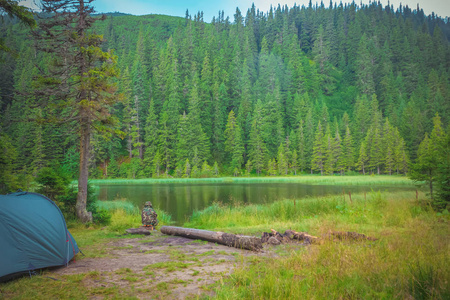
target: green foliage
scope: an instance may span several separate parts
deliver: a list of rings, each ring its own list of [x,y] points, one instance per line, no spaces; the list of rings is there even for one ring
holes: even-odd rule
[[[39,170],[35,179],[36,183],[40,185],[37,190],[37,192],[42,194],[53,200],[58,200],[60,196],[64,195],[66,193],[67,187],[69,183],[69,178],[59,175],[57,171],[50,167],[46,167]]]
[[[298,248],[294,245],[276,247],[280,254],[277,258],[257,257],[243,259],[231,276],[216,289],[216,298],[263,299],[270,298],[291,299],[339,297],[346,295],[351,298],[391,298],[446,299],[450,293],[447,284],[449,267],[446,263],[449,257],[447,246],[448,227],[444,222],[439,225],[438,218],[432,210],[421,210],[417,203],[413,194],[406,196],[403,191],[395,193],[369,193],[366,198],[362,195],[353,195],[352,201],[338,197],[326,197],[314,199],[305,199],[297,201],[285,200],[266,205],[233,206],[227,207],[216,204],[200,212],[196,212],[185,226],[198,226],[202,228],[248,234],[252,232],[258,236],[269,227],[282,233],[287,229],[307,232],[318,237],[325,236],[330,230],[359,232],[378,239],[377,241],[346,242],[323,239],[319,245]]]
[[[97,224],[108,225],[111,221],[111,213],[107,210],[102,207],[98,202],[96,198],[96,194],[93,185],[89,184],[88,185],[87,203],[86,207],[87,211],[92,212],[93,219],[93,223]],[[60,204],[60,208],[66,218],[70,220],[76,218],[76,204],[78,191],[72,187],[66,188],[65,193],[58,198]]]
[[[444,210],[449,208],[450,204],[450,126],[448,126],[445,135],[438,146],[439,152],[438,174],[436,180],[437,198],[434,202],[435,207],[439,210]]]
[[[16,155],[2,184],[15,188],[41,168],[59,162],[72,179],[80,170],[74,159],[84,148],[78,146],[79,121],[87,108],[94,118],[90,160],[91,174],[97,177],[125,178],[182,176],[186,158],[198,171],[196,176],[206,176],[201,167],[205,160],[210,167],[215,161],[225,176],[240,173],[247,164],[259,175],[268,172],[269,160],[276,159],[279,167],[296,174],[297,170],[342,175],[353,172],[385,174],[408,174],[410,161],[415,164],[419,144],[433,128],[432,118],[438,111],[444,125],[448,123],[449,87],[446,57],[449,50],[450,25],[438,16],[429,17],[406,6],[397,11],[378,3],[368,5],[283,7],[258,15],[256,6],[244,19],[240,12],[236,15],[238,22],[232,24],[222,17],[210,24],[198,17],[193,20],[160,15],[134,16],[112,13],[106,22],[92,22],[92,33],[74,40],[74,47],[64,47],[66,35],[54,35],[54,44],[35,43],[58,56],[34,51],[25,29],[8,16],[0,25],[8,48],[21,49],[17,60],[6,57],[0,71],[1,134],[8,137],[11,148]],[[72,72],[76,61],[66,54],[75,50],[89,58],[89,71],[82,75]],[[74,100],[84,87],[96,87],[95,97],[86,102]],[[67,78],[46,76],[62,67],[67,68]],[[59,87],[70,82],[67,87],[75,87],[77,82],[83,83],[79,88],[67,89]],[[117,87],[121,94],[117,97],[108,97]],[[320,121],[323,138],[315,136]],[[54,87],[58,87],[55,94],[41,97]],[[281,143],[285,143],[283,154],[278,151]],[[120,138],[111,137],[111,133],[119,133]],[[120,69],[120,80],[114,79]],[[38,91],[32,96],[25,92]]]
[[[418,150],[416,163],[413,166],[410,178],[418,182],[423,181],[428,185],[432,204],[437,210],[444,210],[450,202],[448,186],[450,174],[449,171],[449,137],[450,133],[444,131],[441,126],[441,121],[439,115],[436,115],[433,119],[434,126],[430,138],[429,138],[427,133],[424,139],[421,143]],[[437,182],[438,196],[435,195],[436,184]]]
[[[13,173],[14,165],[17,155],[16,149],[13,146],[9,137],[3,133],[0,132],[0,192],[9,192],[13,191],[16,187],[16,179]]]

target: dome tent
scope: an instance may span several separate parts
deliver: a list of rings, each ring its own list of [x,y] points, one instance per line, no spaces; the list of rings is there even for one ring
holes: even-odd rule
[[[8,279],[16,274],[27,272],[42,268],[65,265],[70,261],[79,250],[77,245],[67,228],[64,217],[60,210],[54,202],[48,198],[40,194],[28,192],[19,192],[6,195],[0,195],[0,282]]]

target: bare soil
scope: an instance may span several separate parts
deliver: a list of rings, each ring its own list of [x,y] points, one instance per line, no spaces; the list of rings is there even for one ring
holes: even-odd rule
[[[153,231],[151,235],[146,237],[129,235],[129,238],[123,238],[104,244],[102,249],[106,257],[87,258],[77,254],[75,262],[70,263],[68,267],[55,270],[55,275],[87,274],[82,282],[91,290],[95,290],[99,300],[108,294],[108,290],[120,288],[120,295],[127,297],[132,295],[142,299],[196,299],[208,295],[213,295],[213,289],[218,282],[231,274],[237,263],[243,261],[243,257],[258,255],[270,256],[275,254],[267,248],[260,252],[253,252],[181,237],[163,235],[158,231]]]

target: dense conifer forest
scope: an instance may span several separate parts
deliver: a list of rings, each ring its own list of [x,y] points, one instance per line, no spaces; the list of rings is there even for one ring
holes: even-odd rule
[[[120,75],[115,79],[117,101],[109,110],[111,131],[92,131],[90,148],[90,176],[96,178],[201,177],[224,175],[282,175],[306,173],[323,174],[406,174],[417,159],[420,144],[435,129],[448,127],[450,114],[449,72],[450,64],[450,23],[434,14],[428,16],[419,8],[384,6],[374,2],[369,5],[344,5],[331,2],[327,5],[275,7],[268,12],[261,12],[254,6],[245,13],[236,8],[235,16],[227,17],[221,12],[209,22],[201,12],[182,18],[158,15],[135,16],[116,13],[107,15],[106,20],[94,22],[93,31],[103,36],[102,51],[114,50]],[[57,104],[55,99],[48,97],[44,102],[33,90],[37,87],[36,78],[51,69],[53,56],[38,50],[29,30],[11,18],[5,17],[0,29],[5,43],[17,53],[0,53],[0,185],[7,190],[28,185],[42,168],[51,167],[75,179],[79,169],[79,154],[78,127],[69,108]],[[105,126],[100,122],[94,126]]]

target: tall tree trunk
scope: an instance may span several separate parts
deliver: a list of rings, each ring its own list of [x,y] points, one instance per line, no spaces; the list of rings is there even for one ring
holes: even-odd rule
[[[88,117],[85,117],[81,124],[80,131],[80,164],[78,186],[78,192],[76,206],[76,213],[79,220],[84,223],[91,222],[93,221],[91,212],[87,212],[86,208],[87,204],[87,196],[88,174],[89,151],[90,143],[90,136],[91,130],[89,122]]]

